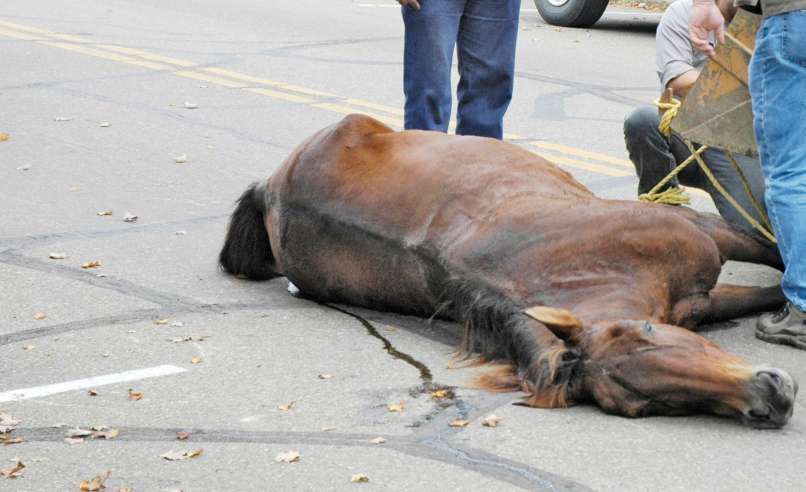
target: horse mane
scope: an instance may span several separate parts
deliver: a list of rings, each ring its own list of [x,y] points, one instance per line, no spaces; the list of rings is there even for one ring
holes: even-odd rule
[[[463,323],[464,333],[456,356],[464,361],[478,355],[480,362],[493,366],[489,371],[477,377],[474,386],[484,389],[501,392],[521,390],[529,394],[524,403],[530,406],[547,408],[564,407],[574,404],[572,387],[581,362],[580,351],[561,342],[545,347],[538,345],[534,338],[534,323],[540,323],[525,315],[520,307],[505,295],[485,285],[464,281],[449,283],[446,293],[451,302],[450,308],[455,319]]]

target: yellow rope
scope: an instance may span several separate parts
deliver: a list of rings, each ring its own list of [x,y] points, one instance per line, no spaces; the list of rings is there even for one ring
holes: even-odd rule
[[[659,129],[664,136],[670,136],[672,131],[671,126],[672,121],[678,113],[681,105],[681,101],[673,98],[668,102],[664,102],[659,99],[655,101],[655,105],[661,110],[663,111],[659,125]]]
[[[682,187],[671,187],[659,193],[652,193],[650,192],[639,195],[639,201],[675,205],[685,205],[690,204],[690,197],[687,195]]]

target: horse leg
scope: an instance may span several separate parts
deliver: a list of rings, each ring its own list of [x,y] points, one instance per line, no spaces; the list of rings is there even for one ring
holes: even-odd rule
[[[765,311],[773,311],[779,308],[786,300],[779,286],[765,287],[758,287],[740,286],[728,284],[718,284],[709,292],[710,305],[702,321],[704,323],[713,323],[737,318]]]
[[[726,260],[741,261],[766,265],[783,271],[783,263],[776,245],[737,228],[732,227],[721,217],[713,214],[701,213],[685,207],[675,207],[676,211],[692,222],[715,241],[722,257]]]

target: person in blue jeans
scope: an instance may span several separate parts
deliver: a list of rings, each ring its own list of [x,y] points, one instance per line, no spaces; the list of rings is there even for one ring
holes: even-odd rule
[[[757,36],[755,49],[749,68],[749,82],[754,118],[754,126],[762,167],[766,181],[766,205],[785,266],[781,287],[788,301],[780,311],[763,315],[758,319],[756,337],[769,342],[787,344],[806,350],[806,0],[761,0],[760,6],[764,16]],[[695,6],[690,21],[690,37],[699,50],[713,56],[713,47],[707,43],[707,32],[716,31],[718,39],[724,37],[721,15],[712,0],[695,0]],[[738,5],[758,7],[758,0],[737,0]]]
[[[457,88],[457,134],[483,136],[501,139],[503,135],[503,117],[510,103],[513,89],[515,52],[521,0],[397,0],[401,4],[405,30],[404,64],[405,128],[447,132],[450,119],[452,102],[452,90],[450,84],[453,51],[456,46],[460,79]]]

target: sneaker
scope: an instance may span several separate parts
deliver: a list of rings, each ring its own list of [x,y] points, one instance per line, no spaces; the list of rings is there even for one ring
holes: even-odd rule
[[[760,316],[757,323],[756,337],[766,342],[779,344],[790,345],[800,349],[806,350],[806,313],[802,312],[788,301],[778,312],[772,313],[767,313]]]

